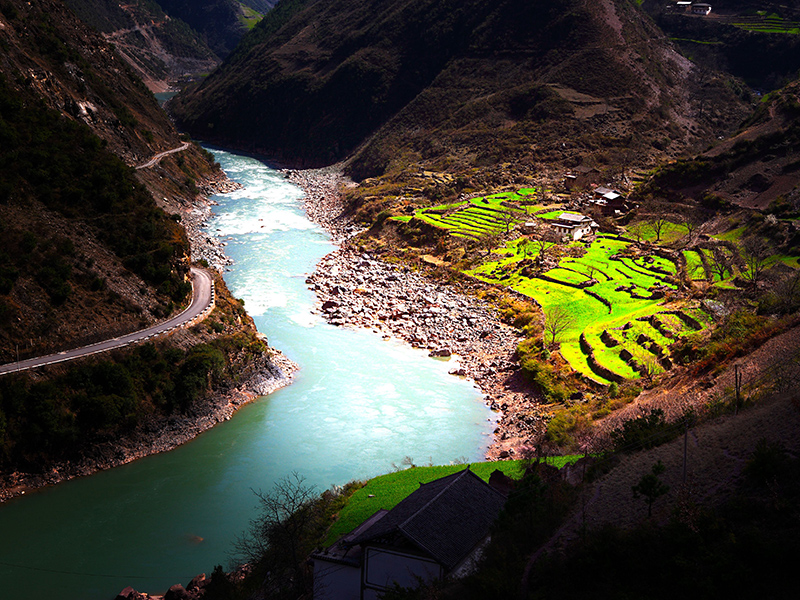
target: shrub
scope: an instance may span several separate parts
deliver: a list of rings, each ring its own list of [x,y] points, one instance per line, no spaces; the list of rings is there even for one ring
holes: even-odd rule
[[[670,431],[664,415],[664,411],[660,409],[653,409],[633,419],[626,421],[621,428],[612,432],[611,435],[616,451],[632,452],[636,450],[652,448],[668,440],[670,435]]]

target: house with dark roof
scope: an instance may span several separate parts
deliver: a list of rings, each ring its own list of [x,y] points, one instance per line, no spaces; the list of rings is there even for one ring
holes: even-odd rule
[[[374,600],[396,584],[404,587],[414,587],[421,581],[466,575],[475,563],[483,546],[488,540],[489,530],[505,503],[505,496],[490,486],[470,470],[466,469],[423,485],[390,510],[379,510],[361,525],[325,550],[312,555],[315,600]]]

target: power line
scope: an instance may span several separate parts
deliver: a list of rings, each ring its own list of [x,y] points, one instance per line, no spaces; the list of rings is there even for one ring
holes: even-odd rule
[[[152,579],[153,577],[138,575],[117,575],[71,571],[45,568],[17,564],[0,561],[0,565],[14,568],[47,573],[65,575],[72,575],[84,577],[106,578],[123,579],[135,579],[139,580]],[[186,578],[180,577],[178,579],[191,579],[194,575]]]

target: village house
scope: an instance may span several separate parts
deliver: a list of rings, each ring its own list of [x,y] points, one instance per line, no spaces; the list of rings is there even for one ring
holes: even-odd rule
[[[325,550],[313,554],[310,559],[313,565],[314,585],[314,600],[375,600],[396,584],[405,587],[414,587],[421,581],[463,576],[471,571],[488,539],[489,530],[505,503],[506,497],[468,469],[423,485],[390,510],[379,510],[361,525]]]
[[[590,217],[584,215],[572,213],[562,213],[553,225],[554,229],[561,235],[569,238],[574,241],[591,234],[599,227]]]

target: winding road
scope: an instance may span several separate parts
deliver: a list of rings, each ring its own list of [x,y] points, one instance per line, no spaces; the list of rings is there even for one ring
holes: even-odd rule
[[[192,301],[188,308],[179,314],[161,323],[139,331],[93,344],[88,346],[36,358],[0,365],[0,375],[11,373],[61,362],[126,346],[155,337],[185,325],[202,315],[207,314],[214,305],[214,288],[212,276],[203,269],[192,267]]]
[[[137,170],[151,167],[158,163],[161,159],[170,154],[176,153],[188,149],[190,145],[187,141],[182,146],[156,154],[155,156],[148,161],[142,164],[135,167]]]

